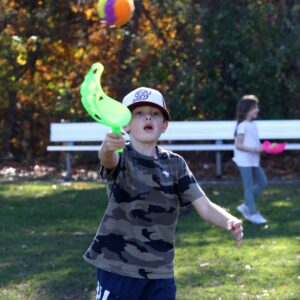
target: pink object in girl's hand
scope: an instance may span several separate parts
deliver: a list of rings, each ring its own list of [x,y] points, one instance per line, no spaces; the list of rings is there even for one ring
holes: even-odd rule
[[[264,141],[263,145],[262,146],[263,150],[267,153],[272,154],[278,154],[282,153],[285,148],[287,144],[288,143],[272,143],[269,141]]]

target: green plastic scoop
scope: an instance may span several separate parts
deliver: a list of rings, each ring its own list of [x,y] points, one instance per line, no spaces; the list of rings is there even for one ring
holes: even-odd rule
[[[81,99],[84,107],[91,117],[96,121],[112,128],[112,132],[121,135],[121,128],[125,126],[130,122],[131,118],[131,113],[129,109],[125,106],[119,102],[113,99],[106,95],[102,89],[101,84],[101,76],[104,70],[103,64],[99,63],[94,63],[87,74],[80,88]]]

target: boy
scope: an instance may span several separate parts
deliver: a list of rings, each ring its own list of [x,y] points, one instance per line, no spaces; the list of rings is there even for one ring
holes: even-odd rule
[[[208,199],[202,190],[182,157],[170,151],[165,150],[156,145],[160,136],[168,127],[169,114],[163,97],[160,92],[149,88],[141,87],[128,94],[123,100],[123,104],[131,110],[132,118],[130,122],[124,129],[130,135],[130,142],[126,145],[123,137],[114,134],[108,133],[99,150],[99,157],[101,164],[100,174],[102,178],[107,180],[107,187],[109,203],[93,242],[84,256],[85,260],[97,267],[97,292],[96,299],[149,300],[174,300],[176,292],[174,277],[174,237],[178,214],[178,206],[184,206],[192,204],[202,218],[222,228],[230,230],[237,241],[239,246],[242,240],[243,234],[242,222]],[[123,154],[115,151],[121,148],[125,148]]]

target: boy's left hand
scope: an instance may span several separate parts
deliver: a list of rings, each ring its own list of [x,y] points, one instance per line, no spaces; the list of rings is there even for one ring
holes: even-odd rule
[[[239,248],[241,246],[243,237],[243,228],[242,224],[243,224],[241,220],[235,219],[229,219],[227,222],[227,229],[232,232],[233,237],[236,239],[237,243],[237,247]]]

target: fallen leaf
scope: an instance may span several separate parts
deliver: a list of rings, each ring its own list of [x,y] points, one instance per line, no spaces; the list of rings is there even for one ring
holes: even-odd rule
[[[204,268],[210,265],[210,263],[209,262],[206,262],[199,265],[201,266],[199,267]]]
[[[287,285],[283,285],[282,288],[285,289],[285,290],[289,288],[289,286]]]

